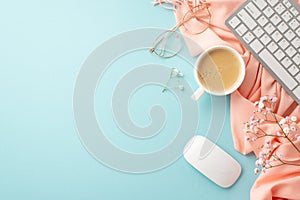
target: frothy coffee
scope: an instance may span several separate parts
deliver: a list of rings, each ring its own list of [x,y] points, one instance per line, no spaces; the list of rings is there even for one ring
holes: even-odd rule
[[[198,64],[197,69],[198,75],[198,79],[204,87],[211,91],[215,93],[223,93],[231,89],[236,84],[240,77],[242,72],[241,67],[241,63],[238,57],[231,51],[225,48],[216,48],[218,49],[213,49],[205,53],[201,60]]]

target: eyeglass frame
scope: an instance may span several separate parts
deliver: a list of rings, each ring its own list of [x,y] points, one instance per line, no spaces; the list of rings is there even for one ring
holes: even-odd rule
[[[196,33],[190,33],[194,35],[200,34],[207,30],[207,29],[211,23],[211,14],[209,10],[209,4],[205,2],[199,1],[201,3],[198,5],[194,6],[185,13],[181,21],[178,23],[172,28],[164,32],[157,37],[156,37],[155,41],[152,46],[152,47],[149,51],[150,53],[154,53],[153,52],[160,57],[165,58],[169,58],[173,57],[178,54],[182,47],[182,45],[180,45],[180,47],[178,51],[174,54],[170,56],[162,56],[161,53],[157,53],[155,50],[158,45],[161,44],[162,41],[166,40],[169,34],[176,33],[177,30],[182,26],[184,26],[188,31],[188,28],[183,25],[190,20],[195,17],[197,18],[197,16],[195,16],[195,11],[194,11],[196,8],[196,12],[200,12],[201,10],[206,9],[208,14],[209,18],[208,22],[207,22],[203,20],[203,22],[207,24],[207,27],[206,27],[202,30]],[[190,18],[186,19],[184,18],[191,13],[193,14]],[[163,35],[167,36],[166,37],[162,37],[161,39],[157,41],[157,38],[159,38]],[[162,51],[160,52],[165,52],[165,49],[161,49]],[[178,32],[177,34],[177,38],[179,36]],[[194,5],[196,1],[197,0],[194,0]]]

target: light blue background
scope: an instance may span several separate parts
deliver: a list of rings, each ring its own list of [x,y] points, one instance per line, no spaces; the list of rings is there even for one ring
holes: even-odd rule
[[[49,199],[87,199],[91,200],[102,199],[142,199],[146,200],[181,199],[249,199],[250,188],[257,177],[253,174],[255,156],[244,156],[234,150],[230,127],[229,108],[229,96],[227,106],[227,116],[222,134],[218,144],[240,162],[243,169],[241,176],[235,185],[227,190],[217,186],[195,170],[182,158],[166,168],[152,173],[136,175],[119,172],[111,169],[99,163],[83,147],[77,134],[73,119],[72,100],[74,85],[81,66],[84,61],[93,50],[103,42],[117,34],[134,29],[148,27],[171,28],[175,23],[174,14],[158,7],[153,7],[148,0],[116,1],[77,0],[51,1],[30,0],[24,1],[0,1],[0,83],[1,98],[0,110],[1,114],[0,123],[0,199],[7,200],[24,199],[28,200]],[[110,139],[119,146],[134,151],[153,150],[169,140],[171,136],[165,135],[159,144],[155,143],[145,145],[145,150],[135,141],[136,146],[124,136],[120,137],[111,134]],[[201,123],[199,129],[199,134],[205,134],[210,124],[209,117],[211,110],[209,95],[205,95],[199,102]],[[132,107],[132,116],[142,124],[147,124],[140,109]],[[134,105],[151,105],[153,98],[142,104],[139,100],[144,96],[140,93],[132,100]],[[196,87],[191,71],[185,70],[186,78]],[[114,124],[109,123],[104,126],[108,129],[115,129]],[[156,94],[154,89],[148,88],[144,92]],[[172,112],[177,113],[176,108],[171,108]],[[102,105],[96,105],[100,110]]]

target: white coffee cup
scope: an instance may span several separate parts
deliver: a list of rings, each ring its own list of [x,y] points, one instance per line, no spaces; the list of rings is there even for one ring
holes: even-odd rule
[[[195,91],[191,98],[196,101],[201,97],[204,92],[214,95],[220,96],[229,94],[235,91],[242,83],[244,79],[245,75],[245,64],[243,59],[241,55],[234,49],[230,47],[226,46],[213,46],[204,51],[198,58],[195,64],[194,73],[195,78],[198,84],[199,84],[199,88]]]

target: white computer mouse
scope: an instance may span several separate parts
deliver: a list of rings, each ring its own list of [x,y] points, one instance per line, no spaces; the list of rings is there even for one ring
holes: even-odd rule
[[[233,185],[240,175],[241,173],[241,167],[239,163],[227,153],[218,146],[203,136],[197,135],[192,138],[187,144],[184,149],[184,157],[187,161],[189,163],[195,168],[216,184],[224,188],[227,188]]]

